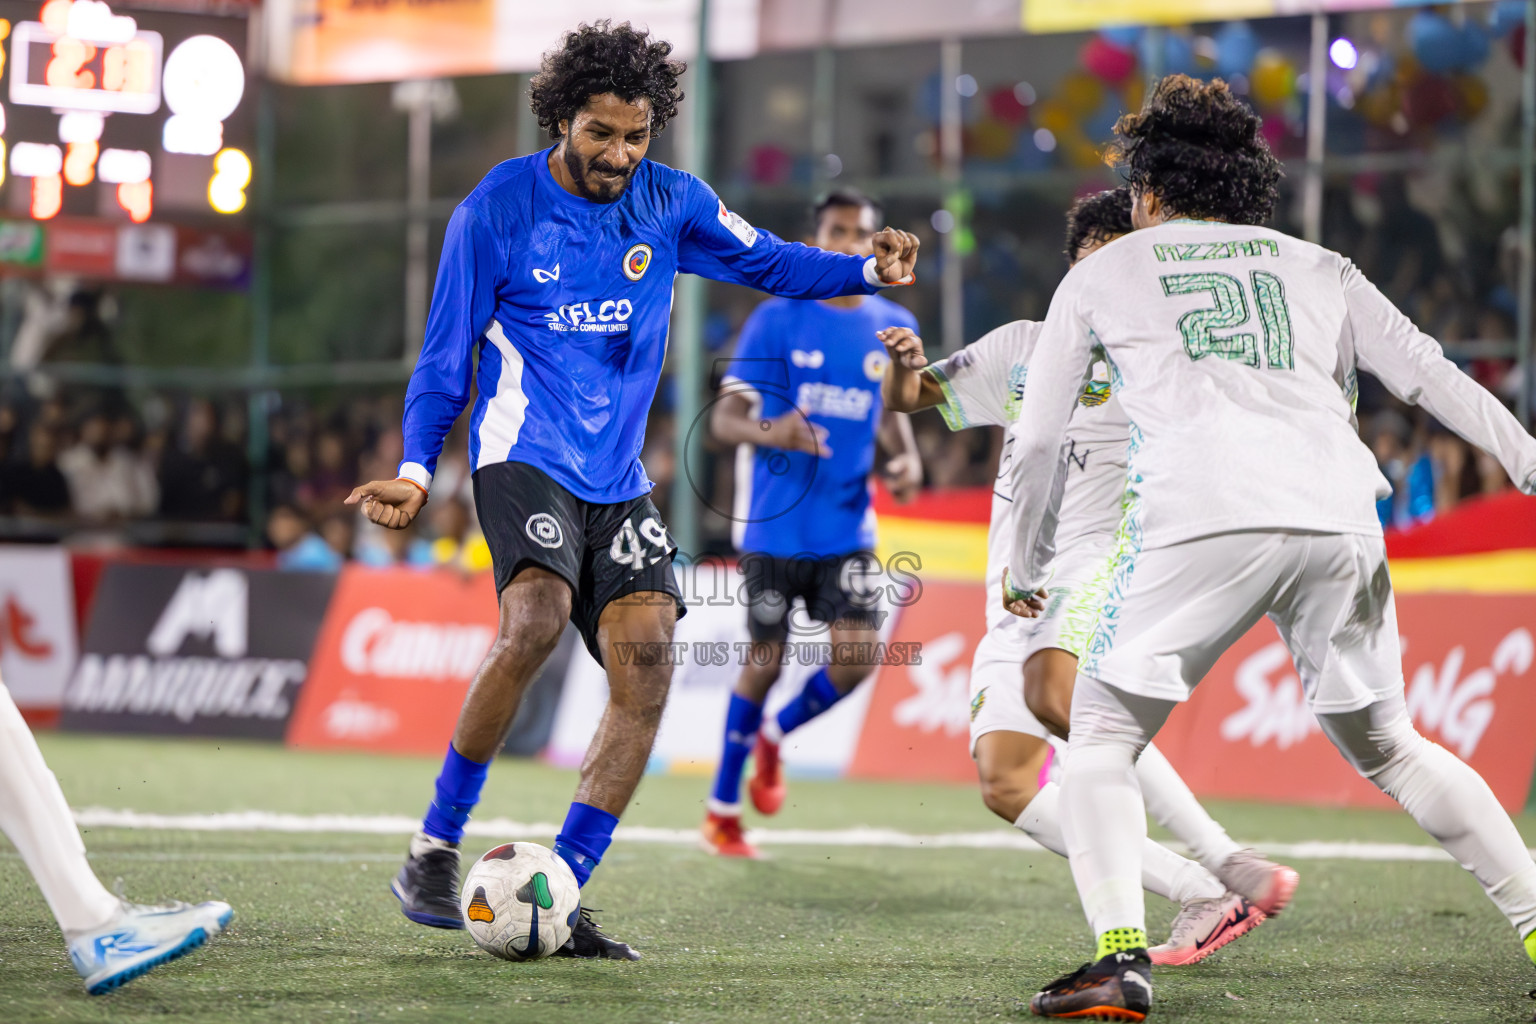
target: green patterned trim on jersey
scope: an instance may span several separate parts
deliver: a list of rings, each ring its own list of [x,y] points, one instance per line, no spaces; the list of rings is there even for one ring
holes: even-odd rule
[[[1027,364],[1016,362],[1010,365],[1008,385],[1004,398],[1004,410],[1006,419],[1010,424],[1018,419],[1021,407],[1028,370]]]
[[[1136,559],[1143,547],[1142,509],[1141,496],[1137,488],[1143,479],[1135,470],[1135,457],[1144,437],[1135,423],[1131,421],[1128,454],[1127,486],[1122,502],[1122,518],[1111,555],[1107,562],[1109,582],[1096,616],[1091,638],[1084,647],[1080,660],[1080,672],[1097,678],[1098,660],[1112,649],[1120,617],[1120,610],[1134,572]]]
[[[939,364],[931,364],[923,368],[923,372],[931,376],[940,386],[944,400],[935,407],[951,431],[958,431],[973,426],[966,415],[962,404],[949,379]]]
[[[1053,596],[1046,613],[1047,617],[1060,617],[1061,624],[1057,630],[1057,638],[1061,647],[1082,661],[1095,630],[1119,560],[1123,553],[1125,532],[1124,523],[1130,509],[1132,492],[1128,485],[1121,502],[1121,528],[1117,530],[1111,550],[1092,575],[1075,588],[1063,588],[1059,594]]]

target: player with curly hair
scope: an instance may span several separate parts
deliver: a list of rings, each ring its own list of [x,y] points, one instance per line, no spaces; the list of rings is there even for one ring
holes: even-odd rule
[[[1525,494],[1536,493],[1536,442],[1501,403],[1460,370],[1341,255],[1259,225],[1272,211],[1279,168],[1259,135],[1260,119],[1221,83],[1170,75],[1157,86],[1142,111],[1119,121],[1120,156],[1134,195],[1135,230],[1069,272],[1053,298],[1015,426],[1011,492],[1017,532],[1002,595],[1010,612],[1037,617],[1049,576],[1056,462],[1086,367],[1101,348],[1131,428],[1127,475],[1130,489],[1109,586],[1079,665],[1061,804],[1073,875],[1097,943],[1096,960],[1038,992],[1030,1006],[1041,1017],[1142,1021],[1151,1009],[1152,989],[1141,881],[1146,809],[1132,768],[1138,755],[1226,649],[1265,616],[1274,621],[1322,731],[1358,772],[1392,797],[1478,881],[1536,958],[1536,864],[1507,814],[1478,772],[1416,731],[1405,703],[1399,632],[1376,502],[1389,488],[1355,427],[1356,370],[1371,372],[1400,399],[1417,403],[1462,437],[1494,455]],[[1271,916],[1286,908],[1298,881],[1294,872],[1242,850],[1214,871],[1223,884]]]
[[[601,859],[647,763],[670,685],[672,628],[684,609],[671,568],[676,548],[653,503],[640,457],[645,424],[664,361],[675,274],[685,271],[800,299],[865,294],[912,280],[916,237],[887,228],[873,235],[871,256],[857,257],[785,242],[732,213],[700,179],[645,159],[650,142],[676,112],[683,68],[667,44],[629,26],[599,22],[570,32],[533,81],[530,103],[556,144],[546,151],[502,163],[458,206],[448,225],[423,348],[407,390],[403,426],[405,456],[396,479],[364,483],[347,498],[377,524],[404,529],[420,514],[447,430],[468,404],[476,363],[478,394],[470,423],[475,505],[492,554],[500,613],[499,634],[470,686],[424,822],[392,887],[408,919],[431,926],[462,929],[458,898],[459,841],[528,684],[572,621],[607,674],[611,696],[582,767],[580,783],[554,848],[583,885]],[[628,945],[605,936],[583,911],[561,956],[638,959]]]
[[[1110,384],[1107,364],[1097,359],[1076,403],[1060,463],[1063,496],[1046,611],[1040,619],[1020,619],[995,602],[987,607],[987,631],[975,651],[970,677],[970,735],[983,801],[990,810],[1052,851],[1065,856],[1057,765],[1051,759],[1068,735],[1071,694],[1088,627],[1108,582],[1106,570],[1121,519],[1130,427]],[[1137,760],[1136,774],[1152,816],[1190,850],[1190,860],[1149,839],[1144,845],[1142,885],[1180,906],[1168,941],[1149,951],[1156,964],[1194,965],[1260,925],[1265,916],[1240,895],[1230,892],[1211,872],[1240,848],[1200,805],[1168,760],[1150,744]],[[887,407],[905,412],[937,407],[950,429],[1010,424],[1017,414],[1043,324],[1022,320],[1003,325],[946,359],[928,365],[921,340],[909,329],[893,328],[880,333],[892,359],[882,385]],[[1092,257],[1094,252],[1132,230],[1130,193],[1124,187],[1079,198],[1067,213],[1066,251],[1070,266]],[[998,587],[1014,541],[1010,497],[1005,490],[1012,459],[1011,447],[1004,446],[988,531],[987,589]]]

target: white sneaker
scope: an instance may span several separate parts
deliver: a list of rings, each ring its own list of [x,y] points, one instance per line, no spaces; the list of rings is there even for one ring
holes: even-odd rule
[[[178,958],[199,947],[227,926],[234,913],[227,903],[212,901],[194,905],[180,902],[164,905],[137,905],[125,901],[116,915],[101,927],[68,937],[68,949],[74,965],[92,995],[104,994],[165,963]]]
[[[1167,966],[1180,966],[1198,963],[1222,947],[1253,930],[1266,920],[1266,915],[1244,897],[1228,891],[1223,897],[1186,900],[1172,925],[1169,941],[1148,950],[1153,964]]]

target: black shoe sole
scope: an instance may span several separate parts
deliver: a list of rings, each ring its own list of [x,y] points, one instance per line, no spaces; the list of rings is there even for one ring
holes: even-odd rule
[[[413,922],[431,927],[452,930],[465,930],[465,924],[461,917],[457,916],[451,918],[419,910],[413,909],[399,890],[396,882],[392,881],[390,891],[399,901],[403,915]]]

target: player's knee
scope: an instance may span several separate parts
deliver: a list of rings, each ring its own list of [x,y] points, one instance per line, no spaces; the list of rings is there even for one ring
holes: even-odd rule
[[[1037,781],[1028,772],[1018,768],[991,770],[979,766],[980,793],[985,806],[996,815],[1011,823],[1015,821],[1039,792]]]
[[[1070,731],[1071,705],[1070,694],[1064,695],[1042,681],[1035,681],[1033,685],[1026,673],[1024,692],[1026,706],[1038,721],[1060,737],[1066,738]]]
[[[497,637],[491,653],[493,657],[534,658],[541,660],[549,655],[558,643],[570,615],[569,588],[561,581],[554,581],[554,585],[546,585],[542,582],[520,589],[516,595],[511,595],[511,587],[503,596],[504,606]]]
[[[857,686],[871,675],[875,666],[871,664],[858,663],[844,664],[834,663],[828,666],[828,677],[835,687],[842,693],[847,693]]]

